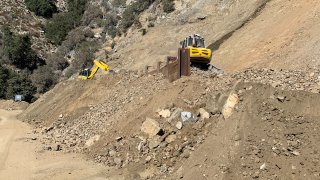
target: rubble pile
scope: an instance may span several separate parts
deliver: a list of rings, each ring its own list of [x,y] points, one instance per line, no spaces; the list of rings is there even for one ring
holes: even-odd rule
[[[153,173],[146,175],[150,178],[159,175],[169,175],[177,172],[182,162],[187,159],[205,142],[217,123],[232,117],[233,109],[238,113],[244,110],[246,99],[249,95],[243,96],[255,87],[247,87],[243,90],[235,91],[234,87],[241,82],[269,84],[279,90],[294,90],[314,92],[319,92],[320,72],[314,69],[307,71],[279,71],[268,69],[250,69],[240,73],[229,75],[218,75],[203,71],[193,71],[192,76],[182,78],[170,84],[163,76],[155,75],[142,76],[132,73],[124,73],[122,79],[112,87],[107,87],[103,103],[96,105],[90,105],[90,110],[77,119],[70,119],[62,113],[50,127],[42,127],[41,131],[45,137],[41,140],[44,144],[45,149],[71,152],[83,152],[92,157],[95,161],[112,167],[123,168],[136,164],[151,168]],[[259,152],[264,149],[257,150],[257,143],[249,140],[246,150],[251,159],[245,159],[249,161],[259,158]],[[262,176],[252,167],[244,166],[242,176],[256,178]],[[265,116],[272,118],[272,113],[278,112],[266,104],[261,104],[268,109],[257,113],[270,113]],[[294,148],[289,151],[280,150],[280,154],[294,156],[301,153]],[[268,169],[269,163],[264,164],[261,158],[254,163],[263,169]],[[275,101],[286,102],[287,97],[279,95],[274,97]],[[165,102],[169,102],[164,106],[158,105]]]

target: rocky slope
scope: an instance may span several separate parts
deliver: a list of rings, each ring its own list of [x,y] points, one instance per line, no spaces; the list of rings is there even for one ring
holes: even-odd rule
[[[166,18],[160,19],[156,27],[150,28],[145,36],[130,30],[126,37],[119,38],[113,58],[115,66],[128,68],[115,74],[103,74],[90,81],[69,80],[61,83],[29,107],[20,118],[34,125],[45,150],[83,153],[97,162],[113,168],[108,174],[109,178],[138,179],[247,179],[255,178],[272,179],[290,178],[295,179],[316,179],[320,177],[319,159],[319,115],[320,72],[317,63],[317,38],[315,34],[318,9],[316,1],[301,2],[297,0],[289,1],[210,1],[202,0],[177,3],[178,11]],[[161,75],[143,75],[131,70],[155,63],[169,54],[174,56],[179,40],[190,33],[190,29],[195,30],[207,37],[210,47],[217,48],[214,58],[222,60],[213,63],[226,68],[227,74],[218,75],[203,71],[193,70],[192,75],[170,83]]]
[[[192,164],[200,167],[199,172],[205,171],[205,177],[232,177],[241,172],[243,177],[264,177],[270,175],[268,171],[256,169],[259,164],[267,163],[268,167],[272,164],[276,166],[275,160],[266,156],[252,154],[252,157],[259,156],[255,163],[247,162],[246,171],[233,165],[234,161],[240,163],[238,154],[256,152],[254,148],[258,144],[261,133],[269,131],[263,129],[265,123],[270,123],[280,121],[271,113],[277,113],[281,119],[291,118],[283,122],[287,128],[295,128],[289,124],[295,122],[295,117],[300,117],[296,109],[288,109],[284,115],[281,108],[292,107],[298,108],[299,99],[305,97],[316,100],[320,91],[320,71],[312,68],[307,71],[278,71],[271,69],[249,69],[243,72],[229,75],[217,76],[208,72],[195,71],[192,76],[183,78],[173,83],[169,83],[160,76],[142,76],[132,73],[127,73],[99,78],[88,83],[76,82],[69,88],[58,86],[37,102],[29,107],[20,118],[27,119],[37,127],[35,131],[43,134],[45,138],[41,139],[46,150],[60,150],[68,152],[82,152],[95,159],[95,161],[119,169],[109,174],[128,171],[124,176],[129,179],[135,177],[147,178],[184,176],[188,179],[194,179],[196,175],[187,170]],[[199,159],[199,155],[204,154],[203,150],[209,148],[218,153],[231,153],[230,158],[222,159],[220,164],[210,164],[205,166],[193,164],[193,158]],[[235,140],[236,146],[229,144],[220,150],[215,143],[222,143],[223,139],[229,138],[225,143],[232,143],[236,132],[240,134],[244,141]],[[233,113],[226,109],[226,104],[229,94],[234,94],[237,102]],[[180,112],[190,112],[194,115],[194,120],[182,121]],[[245,129],[253,127],[260,136],[251,141],[246,133],[253,131]],[[260,124],[254,122],[258,118],[240,114],[248,112],[268,120]],[[314,177],[319,170],[315,164],[311,171],[304,169],[303,171],[310,177]],[[288,176],[289,170],[283,169],[279,171],[269,171],[277,176]],[[297,150],[301,151],[310,146],[302,146],[297,149],[288,150],[289,155]],[[265,153],[273,152],[263,145],[259,145]],[[94,93],[102,86],[106,87],[101,94]],[[318,136],[311,131],[305,131],[307,136]],[[245,149],[247,143],[254,149]],[[281,105],[276,111],[272,108],[280,104]],[[200,159],[206,161],[207,156],[203,155]],[[77,86],[77,94],[71,89]],[[213,162],[218,156],[210,156]],[[289,158],[299,158],[299,154]],[[261,102],[261,106],[256,106],[257,102]],[[278,133],[285,133],[281,128]],[[313,93],[305,93],[299,91],[308,91]],[[307,113],[300,116],[309,117]],[[316,150],[316,146],[312,145],[312,149]],[[301,177],[301,173],[297,173],[297,177]],[[199,173],[197,169],[191,172]],[[281,102],[288,105],[282,106]],[[98,99],[92,102],[92,98]],[[286,162],[288,158],[281,161]],[[59,95],[54,94],[59,91]],[[310,110],[311,114],[315,110]],[[251,118],[248,122],[246,118]],[[316,152],[315,157],[319,157]],[[89,86],[92,90],[88,91]]]

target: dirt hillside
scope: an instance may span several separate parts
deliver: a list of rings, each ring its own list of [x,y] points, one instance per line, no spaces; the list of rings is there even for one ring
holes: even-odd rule
[[[69,90],[64,86],[58,86],[51,92],[57,92],[71,96],[74,102],[81,96],[81,105],[64,102],[68,97],[48,93],[36,103],[31,106],[19,117],[35,125],[35,132],[42,134],[39,141],[43,143],[43,149],[51,151],[58,145],[61,151],[68,152],[80,152],[86,154],[97,162],[118,169],[109,173],[107,177],[121,176],[126,179],[139,178],[161,179],[165,177],[174,179],[178,176],[182,176],[187,179],[194,179],[199,176],[205,178],[222,178],[231,179],[240,173],[241,177],[267,177],[271,175],[279,177],[291,177],[293,171],[297,177],[302,177],[302,173],[290,170],[290,167],[281,167],[289,162],[293,164],[305,157],[302,163],[308,166],[291,164],[309,177],[317,177],[320,170],[317,165],[308,165],[313,161],[309,155],[302,151],[315,152],[314,157],[318,159],[316,140],[308,140],[304,137],[296,137],[299,139],[289,139],[286,131],[294,131],[301,118],[306,118],[310,124],[305,124],[308,128],[312,127],[311,123],[316,123],[317,112],[312,109],[307,111],[303,109],[298,110],[302,103],[303,108],[312,107],[316,108],[316,104],[319,92],[320,72],[316,69],[309,69],[308,74],[304,71],[279,71],[267,69],[256,70],[250,69],[243,72],[230,75],[218,76],[208,72],[194,71],[192,77],[185,77],[173,83],[169,83],[160,75],[139,76],[133,73],[126,73],[99,77],[91,82],[84,82],[73,80]],[[143,132],[142,126],[155,121],[155,125],[146,125],[148,129],[161,128],[156,134],[150,135]],[[189,122],[183,122],[180,116],[181,112],[191,112],[195,118]],[[104,93],[96,94],[88,93],[91,85],[93,89],[104,86]],[[304,136],[318,137],[312,130],[302,128]],[[230,94],[235,94],[236,103],[229,108],[228,103]],[[283,144],[297,141],[302,144],[293,147]],[[75,93],[72,87],[77,87],[77,97],[73,97]],[[267,169],[258,169],[266,162]],[[274,154],[274,147],[280,150],[279,154]],[[273,156],[283,156],[281,161]],[[275,130],[275,134],[263,134]],[[98,101],[91,101],[94,96]],[[82,84],[83,92],[78,84]],[[211,156],[205,152],[213,152]],[[105,81],[111,78],[115,81]],[[244,167],[242,161],[248,164]],[[276,170],[277,165],[282,168]],[[256,84],[262,83],[267,85]]]
[[[114,74],[102,74],[89,81],[71,79],[62,82],[26,109],[18,118],[33,125],[44,150],[82,153],[94,161],[113,169],[103,176],[112,179],[290,179],[320,179],[319,159],[319,125],[320,73],[317,61],[317,23],[318,5],[314,0],[302,1],[259,0],[251,1],[216,1],[202,0],[196,1],[166,17],[156,27],[149,29],[145,36],[133,33],[121,40],[114,57],[122,70]],[[179,40],[191,33],[190,29],[194,30],[206,37],[208,46],[215,50],[213,64],[223,68],[228,72],[224,75],[193,69],[191,77],[184,77],[170,84],[161,74],[145,75],[132,70],[140,70],[146,65],[152,65],[166,56],[175,54]]]
[[[319,11],[319,3],[315,0],[302,1],[296,0],[291,1],[269,0],[239,1],[210,1],[202,0],[196,2],[181,10],[179,10],[165,18],[156,27],[148,29],[148,33],[142,37],[139,33],[126,37],[116,48],[118,52],[113,55],[120,62],[120,66],[132,69],[140,69],[147,65],[155,65],[157,61],[164,61],[167,55],[174,56],[177,54],[176,50],[181,40],[193,33],[199,33],[205,37],[207,46],[215,52],[211,63],[226,70],[226,72],[231,72],[240,71],[252,66],[261,68],[265,67],[295,69],[306,67],[312,67],[319,64],[318,61],[319,39],[317,35],[319,23],[318,17]]]
[[[181,40],[193,33],[198,33],[205,37],[206,43],[207,45],[216,46],[211,44],[225,38],[225,36],[229,34],[242,26],[252,18],[269,0],[257,0],[247,1],[243,0],[237,1],[201,0],[192,3],[180,10],[179,10],[163,19],[159,23],[156,27],[148,29],[148,33],[142,37],[139,32],[124,38],[116,48],[118,52],[114,54],[114,58],[118,59],[120,66],[129,69],[140,69],[147,65],[155,65],[157,61],[165,61],[165,59],[168,55],[173,56],[177,56],[177,49]]]

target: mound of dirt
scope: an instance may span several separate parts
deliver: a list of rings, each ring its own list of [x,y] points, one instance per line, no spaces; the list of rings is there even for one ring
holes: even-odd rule
[[[43,134],[44,138],[40,139],[47,150],[61,150],[67,152],[81,152],[86,154],[97,162],[110,166],[119,168],[118,172],[128,172],[121,175],[129,179],[136,177],[145,178],[170,177],[183,176],[188,179],[196,179],[210,177],[232,177],[239,176],[239,172],[245,172],[238,166],[234,166],[237,162],[238,154],[247,151],[246,146],[240,146],[244,149],[239,149],[241,140],[252,137],[242,132],[253,132],[262,130],[267,133],[270,129],[263,130],[267,119],[260,124],[253,121],[262,118],[263,113],[271,112],[267,118],[272,118],[274,103],[285,104],[289,107],[297,106],[299,101],[304,99],[304,95],[317,98],[319,92],[320,72],[316,69],[310,69],[306,71],[278,71],[270,69],[249,69],[240,73],[219,76],[203,71],[194,71],[191,77],[184,77],[172,83],[158,75],[139,76],[133,73],[116,74],[112,76],[102,76],[90,81],[67,81],[61,84],[45,95],[27,109],[21,117],[36,125],[36,131]],[[258,164],[269,167],[273,163],[273,159],[263,159],[263,155],[255,165],[250,162],[252,156],[245,161],[250,165],[242,177],[268,177],[265,171],[258,172],[255,168]],[[277,114],[284,114],[286,118],[294,118],[294,109],[288,109],[288,115],[281,111]],[[288,152],[290,156],[296,154],[302,154],[300,149],[293,149]],[[145,121],[151,117],[154,122],[142,128]],[[252,147],[258,146],[259,140],[247,140],[253,143]],[[270,96],[274,94],[271,104],[264,104]],[[283,171],[271,171],[278,176],[282,176]],[[249,117],[243,114],[246,110],[254,114]],[[191,121],[183,121],[190,114]],[[305,170],[309,177],[311,177],[310,171]],[[272,86],[258,84],[254,83],[272,84]],[[143,132],[153,132],[151,136]],[[317,92],[315,94],[300,91]],[[228,105],[224,105],[228,101],[232,101]],[[242,154],[240,159],[247,157]],[[186,117],[181,117],[183,111]],[[262,131],[256,133],[262,136]],[[231,93],[233,98],[228,98]],[[284,106],[279,106],[280,111]],[[309,117],[306,113],[303,117]],[[262,103],[261,107],[257,102]]]
[[[267,85],[247,83],[239,83],[233,91],[239,95],[239,102],[236,106],[235,111],[231,117],[219,123],[217,127],[213,129],[203,145],[182,165],[185,179],[245,179],[249,178],[274,179],[288,178],[299,179],[316,179],[320,177],[320,170],[319,166],[320,160],[319,147],[318,143],[320,139],[319,128],[319,103],[320,95],[302,91],[283,91]]]
[[[27,108],[29,105],[29,103],[23,101],[21,102],[16,102],[12,100],[0,100],[0,109],[11,110],[23,110],[27,109]]]

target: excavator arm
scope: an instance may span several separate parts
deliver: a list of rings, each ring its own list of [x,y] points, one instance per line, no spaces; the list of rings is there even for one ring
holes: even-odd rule
[[[85,79],[90,79],[94,78],[95,75],[100,68],[106,71],[110,71],[110,67],[104,62],[100,60],[94,60],[93,63],[94,61],[94,66],[90,72],[89,70],[90,74],[86,76],[84,75],[79,76],[79,78],[83,79],[87,80]]]

